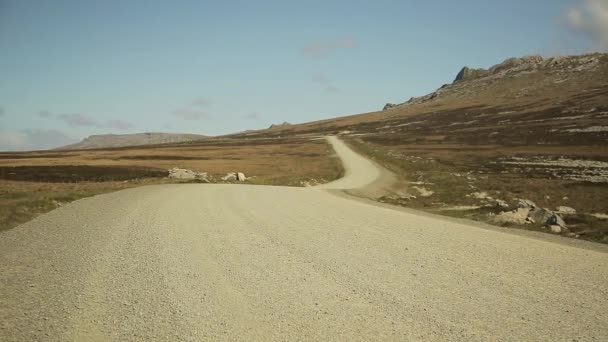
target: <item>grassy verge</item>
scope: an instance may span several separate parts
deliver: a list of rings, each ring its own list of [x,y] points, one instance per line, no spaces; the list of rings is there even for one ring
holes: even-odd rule
[[[497,200],[504,201],[513,208],[518,199],[527,199],[535,202],[538,206],[553,210],[560,206],[568,206],[577,209],[577,214],[563,215],[569,229],[564,235],[608,244],[608,221],[591,215],[608,211],[608,183],[593,183],[568,179],[568,172],[580,172],[581,169],[546,167],[542,165],[538,167],[515,165],[501,162],[510,154],[509,149],[497,149],[480,146],[474,147],[461,147],[451,151],[439,146],[431,146],[424,148],[418,145],[404,145],[384,144],[380,141],[367,141],[360,139],[351,139],[350,143],[354,148],[396,173],[400,178],[400,184],[407,184],[397,191],[401,196],[388,195],[379,199],[387,203],[430,211],[444,215],[469,219],[491,223],[493,216],[507,209],[497,207]],[[546,231],[542,224],[512,225],[507,226],[521,229]],[[512,154],[517,158],[523,158],[520,151]],[[535,155],[540,155],[543,151],[534,151]]]
[[[222,183],[221,177],[230,172],[244,172],[248,178],[247,184],[299,186],[313,185],[328,182],[340,177],[342,170],[341,162],[333,156],[333,149],[323,140],[283,139],[223,139],[196,143],[86,151],[68,151],[13,153],[3,153],[0,159],[0,230],[7,230],[72,201],[99,194],[145,185],[184,182],[166,179],[168,169],[175,167],[185,168],[200,172],[207,172],[212,176],[213,182]]]

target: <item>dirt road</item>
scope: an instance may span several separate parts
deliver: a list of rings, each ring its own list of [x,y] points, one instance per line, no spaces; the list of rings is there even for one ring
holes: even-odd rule
[[[608,255],[600,245],[583,248],[499,232],[384,208],[337,196],[323,189],[255,186],[191,184],[143,187],[77,201],[12,230],[0,233],[0,341],[108,340],[416,340],[511,341],[534,340],[600,340],[608,337]],[[332,184],[363,185],[365,176],[356,173],[365,169],[347,147],[336,143],[336,150],[356,177]]]

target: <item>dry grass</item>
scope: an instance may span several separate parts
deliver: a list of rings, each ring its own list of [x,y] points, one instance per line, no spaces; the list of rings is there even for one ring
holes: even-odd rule
[[[592,160],[606,160],[608,156],[605,148],[542,147],[527,148],[521,147],[418,145],[414,144],[396,145],[376,137],[369,139],[352,139],[351,145],[398,174],[405,183],[410,182],[410,187],[395,189],[416,196],[410,199],[390,197],[381,198],[383,201],[404,206],[435,211],[439,209],[462,206],[479,206],[481,209],[438,211],[442,214],[489,222],[491,215],[502,211],[496,205],[496,201],[477,198],[472,193],[483,192],[494,199],[501,199],[512,205],[520,198],[532,200],[539,206],[554,209],[558,206],[567,206],[575,208],[579,214],[564,217],[569,226],[571,235],[594,241],[608,243],[608,221],[595,218],[591,214],[608,212],[608,183],[602,182],[575,181],[567,178],[572,172],[579,172],[585,168],[568,168],[520,166],[502,163],[507,155],[522,158],[540,156],[544,158],[554,158],[568,156],[575,159]],[[413,187],[422,187],[435,193],[425,198]],[[543,225],[526,225],[517,228],[541,230]]]
[[[167,169],[175,167],[186,168],[201,172],[207,172],[217,180],[229,172],[243,172],[250,178],[247,183],[258,184],[302,186],[307,182],[313,184],[327,182],[339,177],[342,171],[340,161],[331,157],[334,150],[323,140],[295,139],[218,139],[186,144],[76,151],[54,151],[19,153],[0,153],[0,230],[9,229],[68,202],[85,197],[137,186],[173,182],[166,179]]]

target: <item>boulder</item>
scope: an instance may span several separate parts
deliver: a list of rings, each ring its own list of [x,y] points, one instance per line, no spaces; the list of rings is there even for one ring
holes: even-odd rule
[[[559,215],[554,213],[547,221],[547,225],[549,226],[553,226],[555,225],[559,226],[563,228],[567,228],[567,226],[565,222]]]
[[[532,209],[537,208],[536,204],[533,202],[529,200],[525,199],[519,199],[517,203],[517,207],[519,208],[523,208]]]
[[[509,204],[505,201],[498,199],[496,201],[496,206],[502,208],[508,208],[509,206]]]
[[[177,167],[168,170],[169,172],[169,178],[173,179],[192,180],[198,180],[206,182],[210,182],[208,173],[204,172],[196,172],[188,169],[178,168]]]
[[[239,171],[236,175],[236,180],[239,180],[237,181],[242,182],[246,180],[246,177],[244,173],[240,172]]]
[[[553,225],[549,226],[550,231],[555,234],[560,234],[562,231],[562,227],[558,225]]]
[[[555,211],[561,214],[576,214],[576,210],[573,208],[565,206],[558,206]]]
[[[174,168],[167,170],[169,171],[169,175],[168,177],[172,179],[180,179],[193,180],[196,178],[196,174],[194,171],[186,169],[178,168]]]
[[[195,179],[204,182],[209,183],[210,181],[208,173],[204,172],[197,172],[195,175]]]
[[[507,212],[503,212],[493,217],[493,222],[499,224],[506,224],[504,223],[513,224],[526,224],[528,216],[530,210],[527,208],[519,208],[512,211]]]
[[[529,217],[533,219],[536,222],[543,223],[543,224],[547,223],[550,217],[554,215],[555,214],[551,211],[547,209],[541,208],[535,208],[529,212]]]
[[[233,172],[229,173],[227,173],[224,177],[220,178],[224,181],[233,181],[237,179],[237,174]]]

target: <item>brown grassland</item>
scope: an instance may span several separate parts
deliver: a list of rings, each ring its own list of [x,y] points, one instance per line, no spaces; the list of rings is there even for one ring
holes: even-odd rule
[[[11,153],[0,153],[0,230],[9,229],[73,200],[98,194],[132,187],[180,181],[166,179],[169,168],[177,167],[190,169],[200,172],[208,172],[216,182],[222,182],[220,178],[229,172],[244,172],[249,178],[246,183],[256,184],[302,186],[306,183],[322,183],[338,178],[342,171],[340,163],[333,155],[331,148],[324,140],[315,140],[294,138],[282,139],[223,139],[219,138],[187,143],[139,147],[68,151],[46,151]]]

